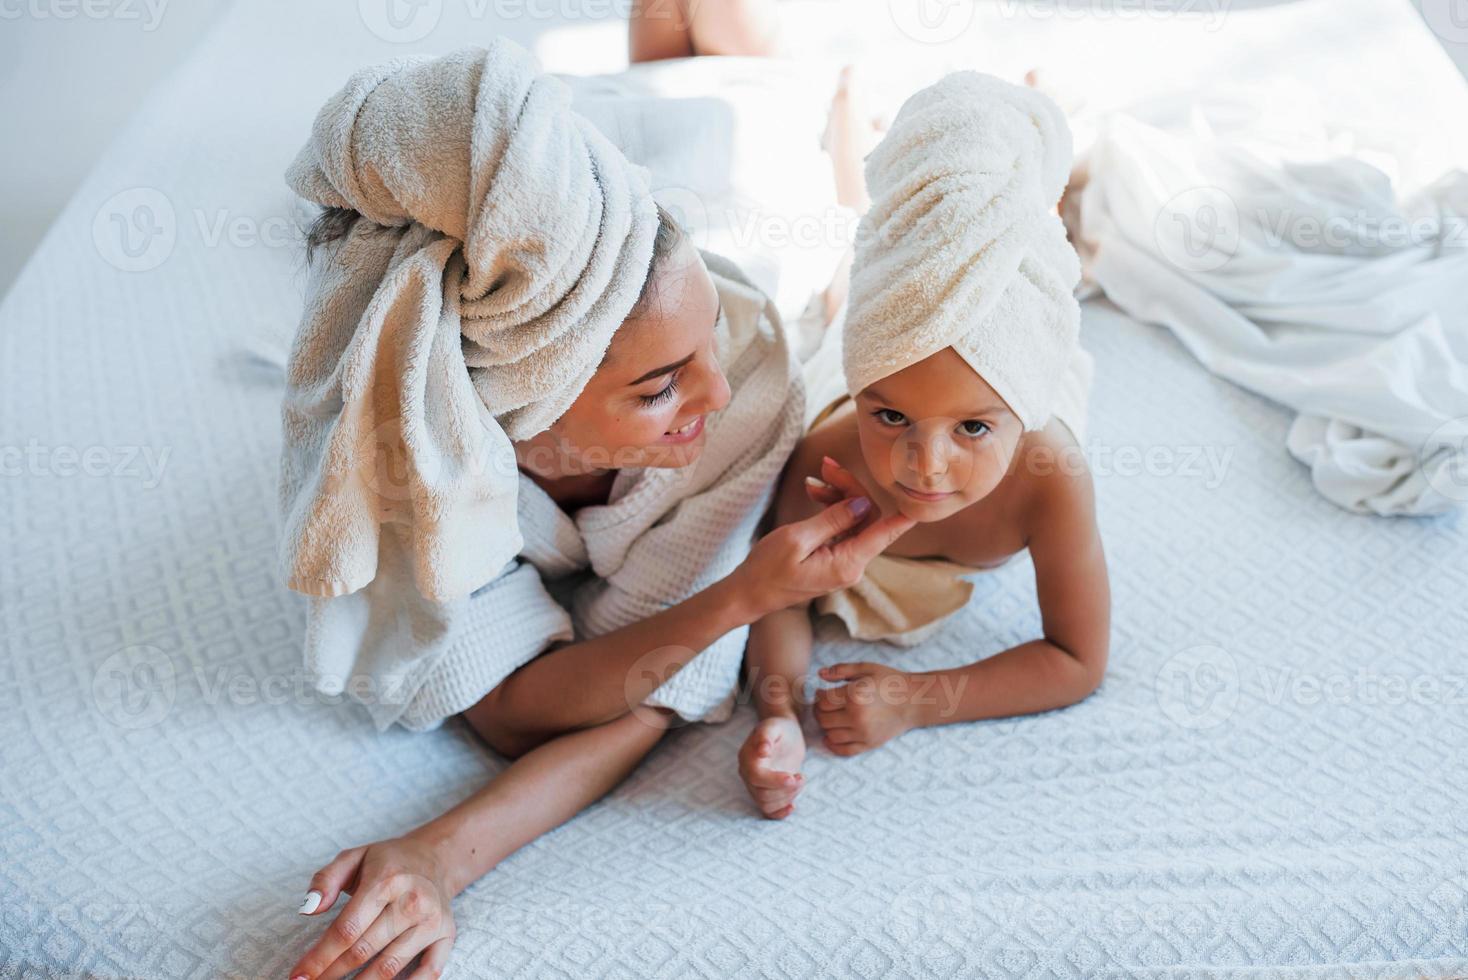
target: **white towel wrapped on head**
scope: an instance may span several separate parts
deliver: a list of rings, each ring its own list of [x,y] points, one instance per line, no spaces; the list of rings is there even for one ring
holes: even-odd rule
[[[518,476],[511,440],[528,438],[552,425],[583,389],[639,294],[650,264],[657,218],[644,170],[630,164],[592,125],[569,110],[569,89],[540,72],[528,52],[499,38],[487,48],[466,48],[436,59],[401,59],[359,71],[323,108],[286,178],[298,194],[321,205],[350,208],[363,214],[345,238],[323,249],[313,264],[303,318],[288,365],[281,489],[285,519],[283,553],[289,587],[314,596],[342,596],[365,588],[382,571],[410,570],[412,582],[395,583],[434,603],[465,596],[494,577],[523,547],[515,516]]]
[[[1071,138],[1062,112],[1042,93],[974,72],[957,72],[914,95],[903,104],[887,134],[866,160],[866,177],[872,204],[858,232],[843,345],[843,365],[848,389],[852,394],[951,345],[1002,398],[1028,430],[1043,428],[1076,346],[1080,311],[1072,292],[1080,277],[1080,264],[1055,210],[1071,169]]]

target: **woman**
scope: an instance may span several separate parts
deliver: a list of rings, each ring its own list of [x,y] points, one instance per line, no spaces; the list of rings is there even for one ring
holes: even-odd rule
[[[637,170],[572,116],[513,46],[498,43],[488,51],[366,71],[327,105],[290,177],[298,192],[330,208],[318,228],[305,321],[292,355],[283,479],[292,585],[314,594],[307,657],[318,670],[349,649],[346,677],[366,676],[405,696],[367,700],[375,718],[423,728],[459,712],[490,745],[516,760],[496,780],[447,813],[400,837],[346,850],[313,877],[302,913],[322,914],[345,892],[351,899],[290,975],[335,978],[371,962],[372,975],[395,976],[421,954],[416,976],[441,972],[454,938],[451,898],[519,847],[562,822],[618,784],[676,721],[726,717],[748,625],[770,612],[855,583],[869,561],[912,525],[906,518],[878,519],[865,498],[841,503],[748,545],[802,422],[798,373],[772,307],[729,263],[699,253],[649,201]],[[479,436],[513,448],[514,473],[476,469]],[[589,568],[595,575],[576,582],[566,615],[541,579]],[[488,566],[493,571],[467,600],[453,591]],[[520,184],[493,185],[514,177],[551,184],[528,194]]]

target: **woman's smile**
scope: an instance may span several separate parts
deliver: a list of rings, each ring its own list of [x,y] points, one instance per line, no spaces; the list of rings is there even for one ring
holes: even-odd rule
[[[668,431],[661,438],[662,443],[685,444],[696,440],[703,432],[705,415],[700,415],[677,429]]]

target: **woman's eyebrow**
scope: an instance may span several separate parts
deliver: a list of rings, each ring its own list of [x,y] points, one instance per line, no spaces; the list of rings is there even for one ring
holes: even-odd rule
[[[689,363],[695,355],[690,354],[679,361],[651,370],[633,381],[629,382],[629,386],[634,386],[643,383],[652,379],[675,371]]]
[[[689,363],[694,358],[695,354],[690,354],[684,358],[676,362],[651,370],[633,381],[629,382],[627,386],[634,386],[645,382],[657,377],[673,372]],[[722,315],[722,302],[720,299],[715,317],[715,325]]]

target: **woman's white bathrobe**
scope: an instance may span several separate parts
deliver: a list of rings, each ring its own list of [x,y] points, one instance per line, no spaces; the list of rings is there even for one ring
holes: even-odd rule
[[[521,474],[517,513],[525,548],[496,578],[448,609],[448,640],[390,657],[354,659],[352,644],[308,644],[307,660],[328,689],[343,685],[367,706],[379,728],[397,722],[412,730],[428,729],[475,703],[509,674],[556,643],[600,635],[637,622],[683,600],[731,572],[747,554],[783,466],[801,432],[804,401],[799,365],[774,305],[729,261],[704,253],[724,309],[717,327],[718,357],[732,390],[729,406],[707,418],[704,451],[691,467],[620,470],[606,505],[586,507],[569,516],[532,480]],[[686,720],[721,721],[730,715],[748,628],[743,626],[721,637],[657,689],[647,703],[673,709]]]

